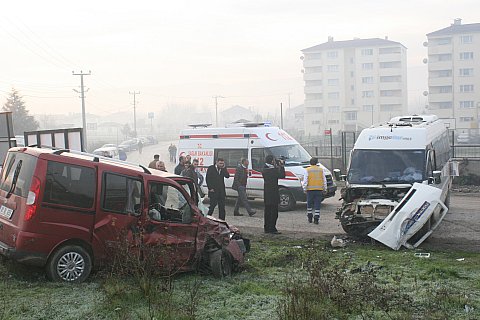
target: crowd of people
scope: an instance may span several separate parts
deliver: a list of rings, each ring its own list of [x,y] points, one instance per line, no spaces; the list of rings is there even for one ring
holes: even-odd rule
[[[192,159],[190,155],[178,157],[178,162],[174,169],[174,174],[184,176],[192,179],[200,193],[200,197],[205,198],[201,187],[205,181],[207,186],[209,202],[208,215],[212,215],[218,206],[218,217],[224,221],[226,217],[225,208],[226,191],[225,186],[225,179],[231,178],[223,158],[217,158],[214,163],[207,168],[205,179],[199,169],[199,159]],[[284,161],[276,158],[272,155],[267,155],[262,172],[264,183],[264,232],[270,234],[281,234],[276,226],[278,218],[280,195],[278,180],[285,177]],[[318,159],[314,157],[310,161],[310,166],[305,171],[302,186],[307,198],[306,214],[308,223],[319,224],[320,214],[320,207],[326,190],[327,184],[325,173],[322,167],[318,165]],[[255,215],[256,211],[250,204],[247,197],[247,183],[249,175],[249,160],[243,157],[236,168],[232,187],[238,194],[233,212],[234,216],[244,216],[240,211],[240,207],[244,208],[249,216]],[[166,172],[165,163],[160,160],[160,156],[156,154],[148,167]],[[170,162],[175,162],[176,146],[171,144],[168,149],[170,157]]]

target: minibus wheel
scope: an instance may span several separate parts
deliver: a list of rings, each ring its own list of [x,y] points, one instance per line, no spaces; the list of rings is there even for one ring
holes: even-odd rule
[[[296,204],[296,201],[292,193],[288,190],[284,188],[280,188],[279,193],[280,198],[279,209],[280,212],[290,211],[294,209]]]
[[[92,260],[90,255],[83,247],[76,245],[66,245],[56,250],[50,258],[46,266],[47,277],[53,281],[61,281],[73,283],[82,283],[89,275],[92,268]]]

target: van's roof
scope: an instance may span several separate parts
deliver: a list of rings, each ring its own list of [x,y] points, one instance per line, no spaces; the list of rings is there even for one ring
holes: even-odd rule
[[[385,123],[365,129],[361,132],[355,144],[354,149],[411,149],[422,150],[437,137],[445,133],[447,129],[443,121],[436,116],[432,115],[408,116],[396,117]]]
[[[230,127],[206,128],[186,129],[181,131],[180,136],[180,140],[219,139],[259,139],[266,147],[293,144],[298,144],[298,142],[285,131],[277,127],[271,127],[260,126],[256,127]]]

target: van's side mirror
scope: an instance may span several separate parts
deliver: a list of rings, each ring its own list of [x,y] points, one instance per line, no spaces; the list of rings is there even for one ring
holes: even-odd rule
[[[336,181],[341,181],[342,179],[341,170],[339,169],[334,169],[333,172],[334,172],[334,176]]]
[[[441,182],[441,171],[433,171],[433,183],[436,184],[440,184]]]

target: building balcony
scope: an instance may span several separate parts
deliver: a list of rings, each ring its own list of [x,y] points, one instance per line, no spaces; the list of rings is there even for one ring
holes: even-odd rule
[[[440,54],[445,54],[452,53],[452,46],[451,44],[449,45],[433,45],[428,47],[428,53],[429,55]]]
[[[429,77],[428,79],[428,83],[429,87],[434,86],[447,86],[452,85],[453,79],[452,77]]]
[[[453,101],[453,93],[430,93],[428,97],[429,102],[438,102]]]
[[[310,107],[319,107],[323,106],[323,99],[318,99],[314,100],[305,100],[304,103],[305,109],[306,107],[305,113],[307,113],[307,109]]]
[[[389,76],[400,75],[404,76],[402,68],[379,68],[378,71],[379,76]]]
[[[322,60],[320,59],[305,59],[303,62],[303,66],[306,67],[315,67],[322,66]]]
[[[321,86],[306,86],[308,87],[304,87],[304,93],[322,93],[323,91],[323,87]]]
[[[316,72],[318,73],[304,73],[303,79],[306,81],[309,80],[322,80],[322,73],[320,72]]]
[[[403,88],[403,82],[381,82],[378,87],[380,91],[381,90],[402,90]]]
[[[448,70],[451,69],[452,69],[452,64],[453,64],[451,60],[447,61],[441,61],[429,60],[428,63],[428,71]]]
[[[398,61],[402,61],[402,54],[400,53],[390,53],[388,54],[379,54],[378,57],[378,61],[381,62]]]

